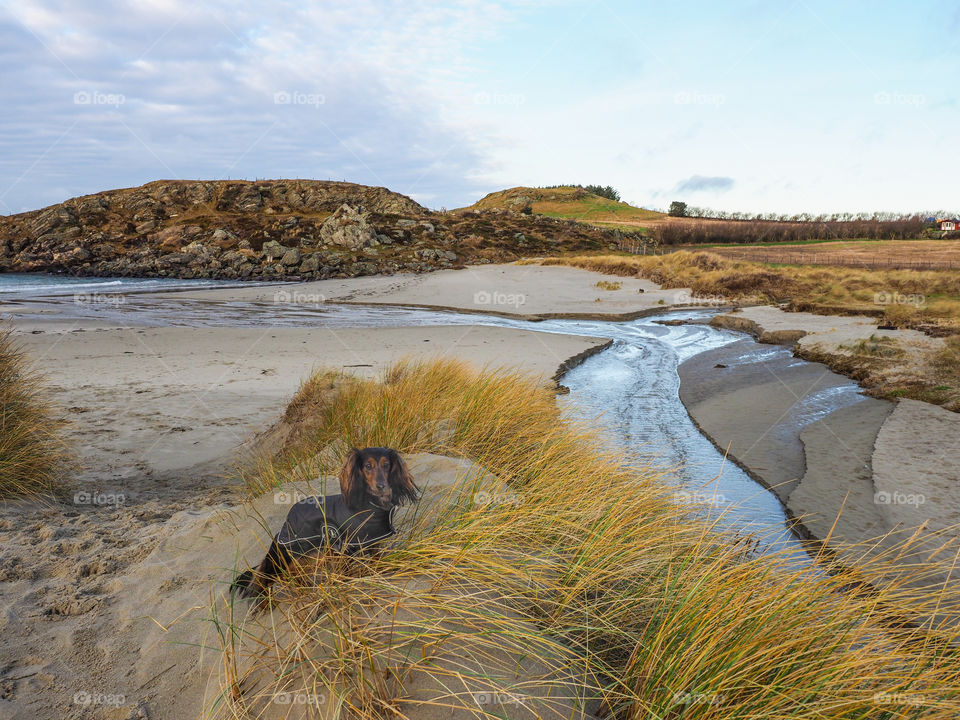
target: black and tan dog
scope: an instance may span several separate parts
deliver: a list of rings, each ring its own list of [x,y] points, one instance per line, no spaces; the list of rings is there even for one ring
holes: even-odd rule
[[[362,552],[395,534],[392,519],[396,507],[417,499],[418,490],[409,471],[398,453],[391,448],[370,447],[351,450],[339,475],[341,494],[322,497],[310,497],[294,504],[257,569],[249,569],[238,575],[231,586],[231,592],[239,591],[240,596],[246,598],[262,596],[272,583],[286,571],[295,558],[318,552],[330,551],[354,554]]]

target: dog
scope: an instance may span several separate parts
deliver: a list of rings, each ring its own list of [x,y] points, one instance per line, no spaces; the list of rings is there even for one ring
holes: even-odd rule
[[[353,555],[367,551],[394,534],[393,515],[397,507],[417,500],[419,491],[405,463],[395,450],[381,446],[351,450],[339,474],[341,494],[322,497],[309,497],[294,504],[260,564],[255,570],[249,569],[237,576],[231,586],[231,594],[238,592],[242,598],[263,597],[273,583],[287,570],[294,559],[313,553],[331,551]]]

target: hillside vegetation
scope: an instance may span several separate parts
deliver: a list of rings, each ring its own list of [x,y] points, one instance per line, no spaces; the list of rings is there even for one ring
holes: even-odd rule
[[[465,210],[492,210],[497,209],[521,212],[528,207],[532,213],[624,230],[640,230],[646,221],[663,219],[664,213],[638,208],[628,204],[596,195],[584,188],[573,186],[561,186],[550,188],[517,187],[490,193]]]

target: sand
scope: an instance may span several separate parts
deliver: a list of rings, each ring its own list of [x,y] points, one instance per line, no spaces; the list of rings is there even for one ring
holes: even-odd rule
[[[208,328],[122,326],[99,319],[67,320],[48,308],[16,306],[15,329],[39,370],[45,374],[55,402],[70,423],[67,434],[79,462],[72,482],[73,504],[10,503],[0,508],[3,549],[0,558],[0,633],[0,718],[195,718],[208,692],[207,677],[216,667],[217,652],[199,657],[196,644],[203,629],[206,644],[216,644],[199,620],[208,614],[212,589],[232,576],[238,541],[251,548],[268,536],[238,503],[232,468],[244,443],[276,421],[301,382],[317,367],[331,367],[368,378],[402,357],[454,356],[481,366],[518,367],[547,383],[563,362],[606,341],[600,339],[475,326],[376,329]],[[229,506],[244,519],[226,542],[215,516]],[[286,509],[263,508],[269,497],[254,507],[272,528]]]
[[[319,367],[340,369],[362,377],[373,377],[399,358],[447,355],[467,360],[478,366],[517,365],[543,378],[550,377],[567,358],[604,341],[597,339],[476,326],[366,329],[124,328],[33,334],[28,324],[21,338],[40,371],[47,376],[57,402],[71,421],[70,435],[83,463],[78,488],[126,493],[128,500],[140,501],[154,497],[184,500],[183,492],[193,493],[220,484],[225,464],[237,447],[279,414],[303,380]],[[191,478],[189,489],[177,480],[186,474]]]
[[[332,280],[283,286],[237,288],[177,294],[182,297],[192,297],[223,301],[242,300],[254,302],[311,303],[320,301],[353,302],[439,308],[455,308],[462,311],[539,317],[602,316],[611,317],[660,312],[670,305],[692,303],[690,290],[663,290],[650,280],[629,278],[615,278],[599,273],[569,267],[529,265],[488,265],[467,267],[459,270],[443,270],[426,274],[404,274],[388,277],[368,277],[344,280]],[[620,282],[621,289],[606,290],[596,287],[597,282]]]
[[[89,576],[69,561],[76,548],[60,555],[59,563],[84,592],[102,596],[93,606],[68,614],[47,615],[37,622],[26,598],[6,607],[3,620],[4,654],[15,648],[19,659],[14,665],[5,658],[0,716],[13,719],[85,717],[100,718],[197,718],[201,709],[217,707],[223,674],[220,638],[215,624],[210,622],[211,601],[221,622],[228,620],[227,585],[237,568],[258,562],[273,531],[289,509],[288,498],[296,492],[324,492],[323,486],[296,483],[247,504],[229,504],[182,511],[144,528],[138,543],[140,548],[122,573],[98,567]],[[430,522],[461,493],[481,488],[496,492],[503,486],[467,460],[422,454],[405,458],[424,493],[414,519],[409,508],[397,517],[397,527],[409,528]],[[559,668],[534,665],[517,653],[505,651],[500,663],[485,662],[486,677],[523,684],[528,697],[558,693]],[[237,644],[242,669],[253,669],[258,637],[269,638],[287,631],[281,616],[270,613],[245,617],[249,604],[240,603],[231,621],[245,629]],[[459,710],[432,711],[414,707],[415,701],[439,696],[427,676],[411,677],[407,705],[425,719],[474,717],[474,693],[490,693],[490,681],[477,678],[475,686],[460,687]],[[301,717],[306,708],[273,703],[257,705],[257,692],[277,689],[273,679],[254,672],[245,683],[246,698],[262,718]],[[568,703],[534,701],[543,717],[579,717]],[[458,643],[448,643],[439,659],[469,655]],[[88,521],[89,530],[103,530],[105,518]],[[8,533],[16,540],[30,534],[29,528]],[[208,717],[231,717],[222,706]],[[70,533],[71,543],[81,539]],[[36,589],[33,596],[47,595]]]
[[[918,587],[957,581],[957,573],[951,569],[953,552],[931,552],[947,541],[955,551],[960,529],[960,466],[954,461],[960,452],[960,415],[930,404],[904,399],[894,402],[860,396],[853,404],[811,422],[798,422],[796,409],[815,394],[851,383],[821,364],[792,361],[791,345],[816,345],[834,350],[872,335],[896,338],[907,351],[933,347],[941,341],[910,330],[878,330],[874,318],[825,316],[785,312],[773,307],[753,307],[715,318],[712,324],[743,330],[768,343],[776,343],[763,363],[736,364],[740,343],[698,355],[680,366],[681,397],[699,428],[752,475],[777,493],[790,516],[799,520],[801,532],[814,539],[826,540],[841,560],[882,561],[890,567],[874,566],[870,575],[879,583],[895,581],[922,567],[926,577],[911,584]]]

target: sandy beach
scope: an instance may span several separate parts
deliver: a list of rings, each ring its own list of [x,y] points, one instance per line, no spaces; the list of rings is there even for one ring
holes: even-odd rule
[[[79,462],[71,484],[75,505],[10,502],[0,510],[4,551],[0,570],[5,640],[0,651],[1,682],[12,690],[0,703],[4,718],[61,718],[83,709],[91,717],[128,717],[130,706],[76,706],[75,693],[122,694],[140,698],[130,717],[189,718],[203,705],[206,682],[195,677],[199,662],[208,676],[214,656],[199,661],[194,642],[197,620],[206,611],[210,582],[223,582],[236,559],[236,542],[185,554],[174,538],[185,535],[207,538],[217,515],[237,502],[238,494],[230,473],[245,443],[277,420],[301,382],[320,366],[370,378],[400,358],[452,356],[478,366],[518,368],[547,382],[565,361],[606,341],[599,339],[476,326],[350,329],[136,327],[89,319],[67,321],[38,307],[9,306],[17,335],[41,371],[68,426],[67,437]],[[231,533],[254,555],[264,538],[247,510],[235,510],[244,518]],[[275,526],[286,509],[267,505],[260,514]],[[261,286],[228,291],[239,295],[277,292],[277,287]],[[392,278],[376,278],[380,284],[392,284]]]
[[[4,608],[0,682],[10,690],[0,707],[11,718],[60,718],[76,710],[75,693],[119,692],[137,700],[120,708],[86,708],[94,718],[183,718],[213,698],[206,678],[216,667],[215,639],[204,634],[207,653],[190,644],[209,605],[211,587],[221,585],[238,559],[256,554],[285,509],[261,498],[254,510],[241,504],[230,471],[246,442],[276,421],[300,383],[321,366],[371,378],[400,357],[454,356],[478,366],[516,367],[547,382],[567,359],[603,344],[603,339],[474,325],[400,328],[312,328],[152,327],[95,318],[66,319],[47,309],[20,304],[8,307],[18,335],[48,381],[78,457],[74,505],[10,503],[0,511],[4,550],[0,574]],[[774,353],[766,362],[739,366],[731,360],[754,340],[745,340],[696,356],[681,367],[681,395],[693,419],[716,444],[773,491],[813,537],[858,543],[894,528],[942,530],[955,521],[959,484],[950,460],[960,444],[958,416],[911,400],[897,404],[865,398],[832,416],[799,421],[792,411],[805,397],[850,383],[819,365],[795,360],[789,350],[770,345]],[[688,291],[662,291],[646,280],[624,280],[616,291],[596,287],[609,276],[571,268],[493,265],[427,274],[184,292],[154,296],[221,303],[240,302],[314,305],[327,302],[447,308],[529,317],[629,317],[690,305]],[[829,319],[750,307],[741,313],[755,326],[742,328],[781,343],[832,332]],[[424,478],[448,485],[467,471],[445,459],[422,458]],[[843,339],[869,331],[868,323],[843,318]],[[898,496],[922,494],[926,504],[897,503]]]
[[[941,341],[910,330],[878,330],[874,319],[863,317],[837,317],[785,312],[771,307],[753,307],[714,319],[712,324],[744,330],[773,348],[763,363],[735,364],[740,343],[703,353],[680,365],[682,399],[701,430],[753,476],[776,493],[805,536],[828,542],[842,559],[858,560],[884,557],[893,566],[882,570],[895,578],[923,567],[935,582],[956,582],[950,553],[935,550],[960,536],[960,470],[952,460],[960,449],[960,416],[940,407],[908,399],[895,402],[860,396],[850,405],[822,417],[811,416],[805,424],[796,422],[808,398],[849,387],[852,382],[821,364],[794,360],[792,345],[822,346],[841,352],[844,346],[873,335],[898,339],[902,348],[933,348]],[[907,539],[912,545],[909,551],[898,550]]]

